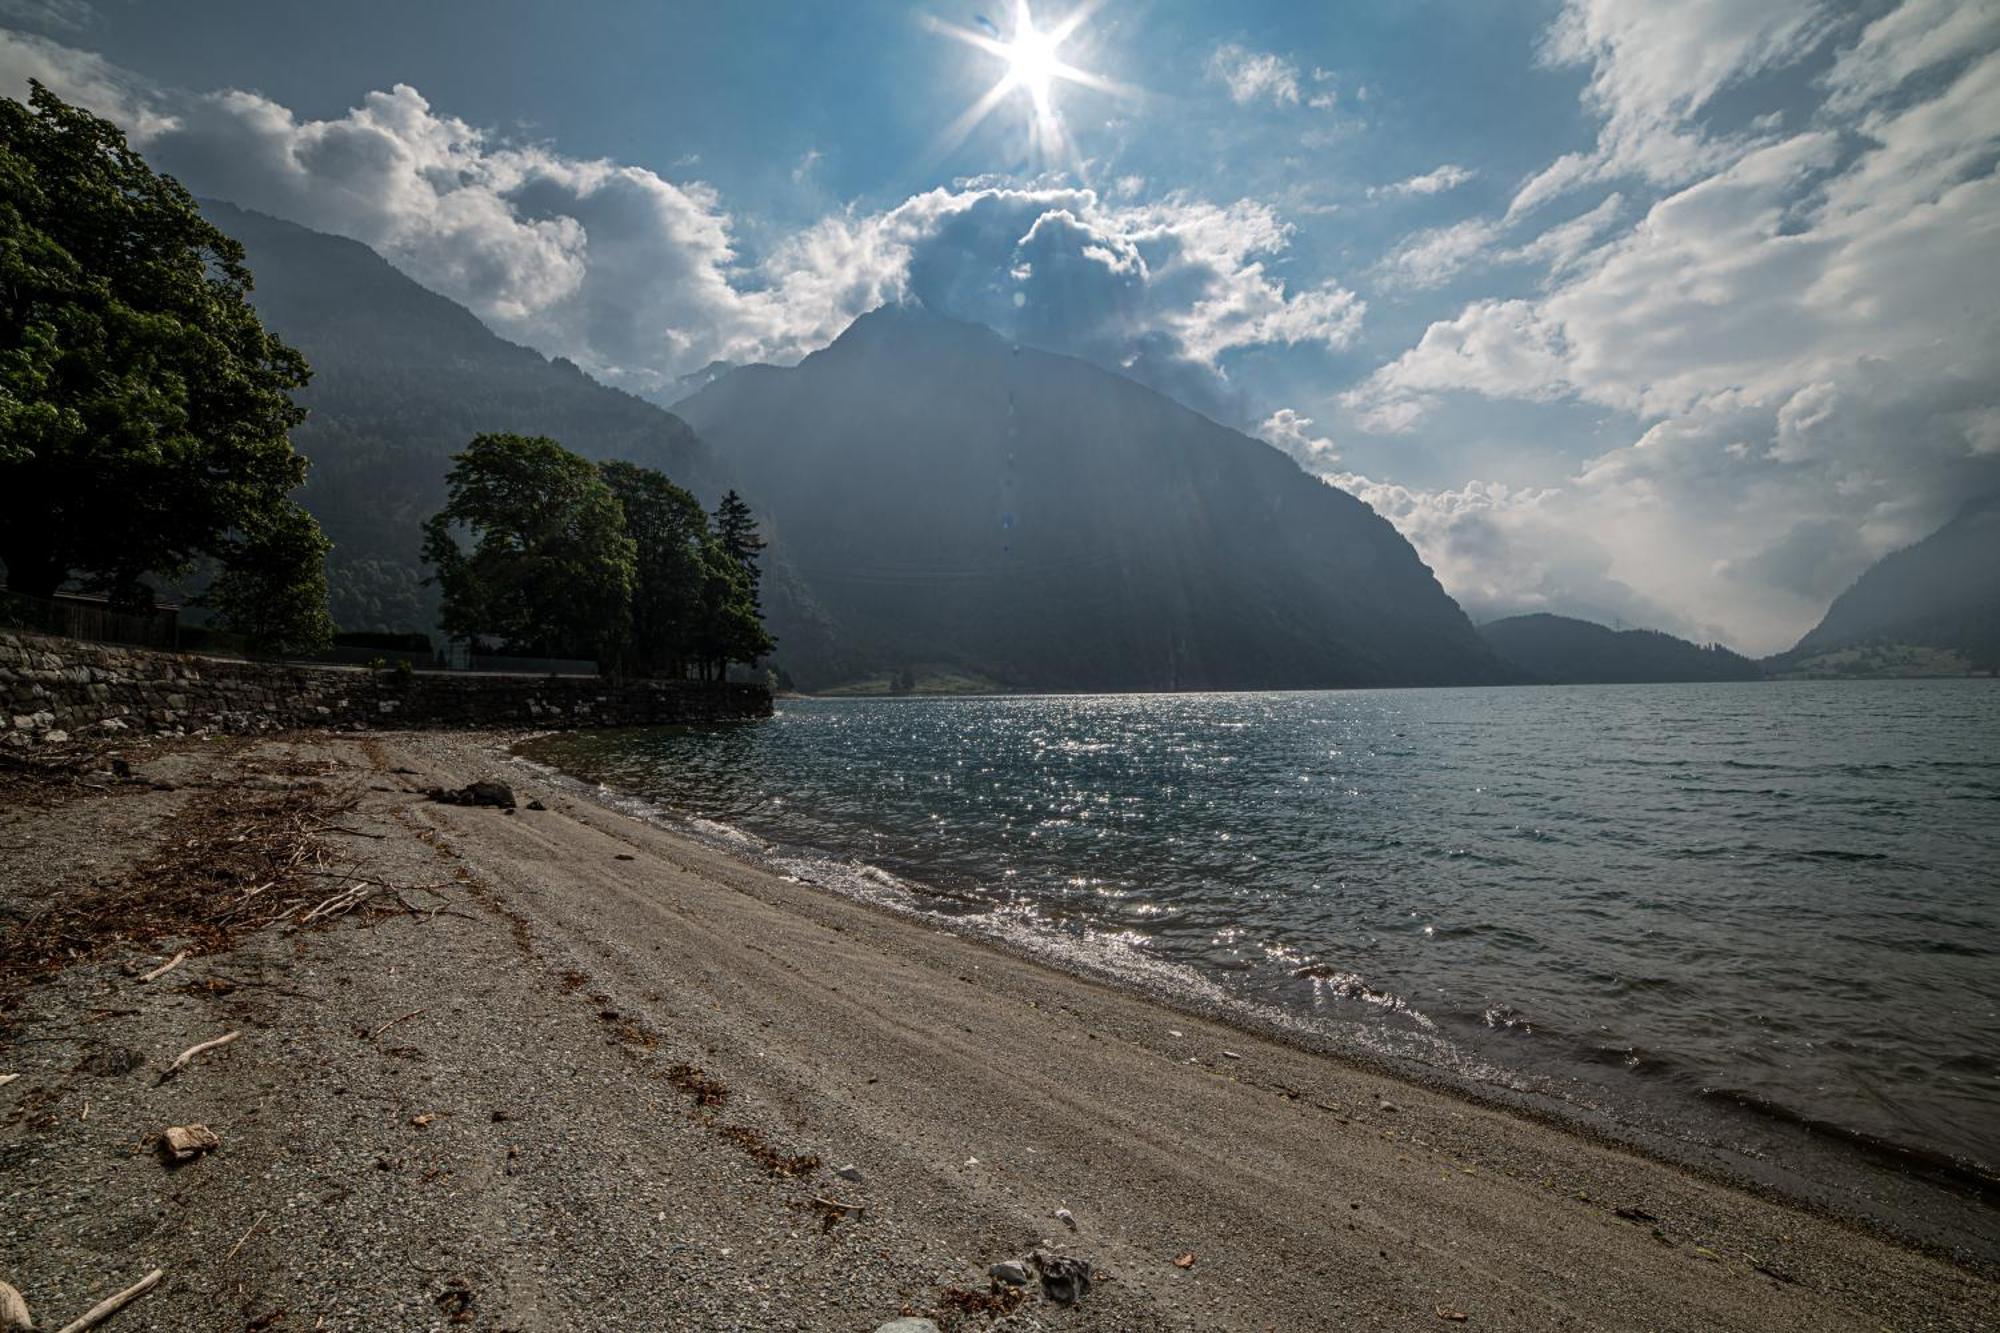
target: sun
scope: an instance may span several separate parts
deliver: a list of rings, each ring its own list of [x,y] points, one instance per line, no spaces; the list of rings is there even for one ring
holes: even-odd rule
[[[1031,15],[1023,4],[1014,35],[1005,45],[1009,80],[1028,92],[1039,108],[1047,103],[1052,83],[1062,68],[1053,34],[1041,32],[1035,29]]]
[[[1010,28],[1004,37],[998,25],[982,17],[979,31],[931,17],[929,27],[998,59],[1004,68],[999,79],[940,135],[932,154],[940,158],[964,141],[972,130],[1013,94],[1023,93],[1032,110],[1028,125],[1034,146],[1046,159],[1076,158],[1073,146],[1068,143],[1054,97],[1058,84],[1071,84],[1124,96],[1134,91],[1114,81],[1080,68],[1065,57],[1064,47],[1070,43],[1100,0],[1081,0],[1064,18],[1045,29],[1037,26],[1029,0],[1013,0]]]

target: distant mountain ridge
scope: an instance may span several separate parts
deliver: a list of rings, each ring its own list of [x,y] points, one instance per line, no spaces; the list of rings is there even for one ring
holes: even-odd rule
[[[1812,670],[1816,661],[1830,674],[1924,674],[1947,669],[1989,671],[2000,669],[2000,494],[1970,501],[1942,528],[1917,543],[1882,557],[1833,602],[1820,622],[1790,650],[1766,662],[1775,671]]]
[[[1587,621],[1545,613],[1508,617],[1481,625],[1479,632],[1498,655],[1538,682],[1556,684],[1662,683],[1700,681],[1742,681],[1762,679],[1763,672],[1757,662],[1719,645],[1702,646],[1659,631],[1643,629],[1616,630]]]
[[[1402,535],[1360,501],[1305,474],[1286,456],[1129,380],[1079,360],[1018,346],[990,330],[900,305],[873,311],[795,368],[741,366],[677,404],[784,546],[853,658],[873,670],[923,665],[969,673],[1027,690],[1185,690],[1484,683],[1510,678]],[[835,673],[785,655],[801,683],[838,684]]]
[[[412,282],[365,245],[206,199],[200,206],[212,222],[244,245],[255,283],[251,298],[266,326],[305,354],[314,370],[311,384],[300,397],[310,416],[292,439],[313,466],[301,498],[336,544],[329,566],[331,611],[345,629],[430,630],[436,621],[436,590],[422,586],[420,523],[443,506],[449,457],[482,431],[547,434],[591,458],[621,457],[660,470],[701,494],[713,492],[716,472],[708,453],[685,422],[648,402],[597,383],[568,361],[551,359],[495,336],[469,310]]]

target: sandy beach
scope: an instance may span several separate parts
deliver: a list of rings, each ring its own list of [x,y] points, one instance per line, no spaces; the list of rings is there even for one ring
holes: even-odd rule
[[[1974,1329],[1992,1326],[1993,1277],[1615,1147],[1155,1003],[770,874],[538,777],[489,736],[381,734],[176,743],[128,750],[131,774],[8,775],[0,795],[0,928],[9,933],[0,1094],[0,1273],[53,1328],[157,1267],[161,1283],[107,1326],[156,1329],[867,1330],[905,1314],[961,1329]],[[988,1282],[989,1267],[1035,1253],[1085,1260],[1098,1276],[1074,1306]],[[424,793],[493,777],[512,784],[516,812],[436,803]],[[164,1128],[200,1123],[221,1146],[178,1166],[154,1147]],[[179,1051],[231,1031],[241,1035],[162,1080]]]

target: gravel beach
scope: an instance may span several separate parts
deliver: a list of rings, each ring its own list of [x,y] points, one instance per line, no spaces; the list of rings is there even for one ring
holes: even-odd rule
[[[105,1327],[171,1330],[869,1330],[906,1315],[949,1329],[1979,1329],[1993,1326],[1993,1277],[1617,1148],[1179,1011],[782,878],[599,804],[514,762],[493,736],[386,734],[176,742],[126,748],[129,772],[9,773],[0,784],[1,997],[0,1263],[44,1327],[55,1328],[158,1268],[165,1277]],[[1087,1262],[1095,1278],[1074,1305],[988,1278],[992,1266],[1037,1255]],[[516,810],[429,800],[482,778],[510,783]],[[213,1130],[220,1146],[170,1165],[159,1136],[188,1124]],[[180,1051],[232,1031],[240,1035],[164,1076]]]

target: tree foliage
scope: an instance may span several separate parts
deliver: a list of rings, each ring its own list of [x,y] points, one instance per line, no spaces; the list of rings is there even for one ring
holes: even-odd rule
[[[622,507],[627,533],[635,543],[637,558],[627,662],[631,669],[644,676],[681,676],[702,657],[702,602],[708,570],[710,537],[707,517],[696,497],[657,472],[619,459],[599,464],[600,471]]]
[[[760,556],[767,544],[758,532],[755,518],[749,506],[734,489],[730,489],[719,502],[714,517],[716,535],[725,555],[743,571],[748,581],[751,605],[761,612],[759,589],[761,578]]]
[[[545,437],[482,435],[453,460],[447,507],[425,525],[425,554],[443,591],[443,627],[452,637],[496,636],[512,651],[554,655],[588,651],[604,666],[652,676],[722,678],[730,662],[753,663],[774,646],[753,604],[754,574],[722,543],[695,497],[656,471],[617,459],[594,465]],[[474,534],[472,552],[461,549],[455,534],[462,529]]]
[[[151,603],[144,575],[175,578],[207,559],[226,571],[216,599],[228,617],[249,612],[245,588],[303,601],[258,609],[254,630],[273,646],[312,647],[324,629],[324,576],[304,567],[259,567],[260,560],[323,562],[325,545],[287,496],[307,475],[286,434],[304,418],[291,396],[309,376],[303,357],[264,330],[247,298],[252,283],[239,246],[204,220],[179,182],[153,172],[113,125],[33,85],[28,105],[0,98],[0,554],[14,590],[47,596],[73,578],[130,608]]]
[[[442,592],[441,626],[459,640],[491,635],[509,652],[546,656],[589,655],[606,664],[617,661],[628,636],[637,553],[617,498],[594,466],[546,437],[488,433],[475,438],[447,474],[448,504],[424,524],[424,555]],[[469,552],[458,543],[460,530],[472,538]]]

